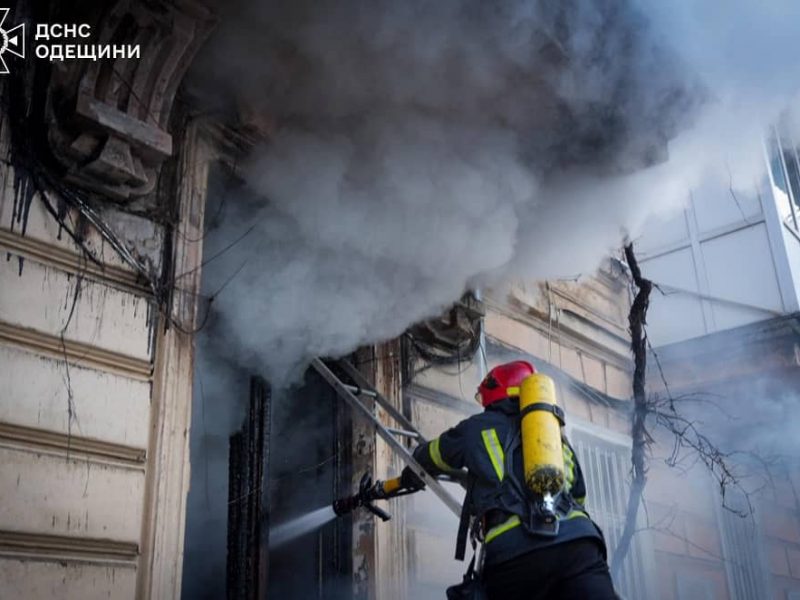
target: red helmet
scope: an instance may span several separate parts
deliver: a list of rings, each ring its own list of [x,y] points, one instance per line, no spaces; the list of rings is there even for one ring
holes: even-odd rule
[[[518,387],[526,377],[536,372],[532,364],[526,361],[514,361],[497,366],[490,370],[479,386],[476,398],[484,407],[509,397],[507,390],[510,387]]]

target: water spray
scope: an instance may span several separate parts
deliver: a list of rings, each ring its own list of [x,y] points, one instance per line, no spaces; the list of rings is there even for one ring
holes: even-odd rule
[[[311,511],[289,521],[276,526],[270,530],[269,537],[269,545],[270,549],[275,549],[297,538],[307,534],[323,526],[337,516],[330,505]]]

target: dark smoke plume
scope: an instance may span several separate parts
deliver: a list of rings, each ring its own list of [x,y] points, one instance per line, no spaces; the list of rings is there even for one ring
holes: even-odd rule
[[[218,285],[242,269],[213,303],[229,334],[231,353],[240,362],[266,371],[277,382],[292,379],[311,356],[344,354],[363,344],[396,336],[414,322],[435,314],[471,286],[499,286],[514,278],[542,278],[589,273],[626,232],[634,237],[648,218],[680,208],[692,186],[706,176],[735,174],[733,185],[751,185],[760,174],[762,130],[783,107],[798,82],[779,70],[790,62],[759,36],[768,25],[784,32],[800,9],[783,2],[780,16],[738,0],[715,12],[676,3],[597,0],[580,2],[451,0],[388,2],[286,0],[267,3],[241,2],[230,8],[195,80],[195,89],[219,109],[234,111],[271,132],[270,138],[250,156],[245,172],[252,193],[247,201],[229,201],[221,220],[222,238],[243,240],[220,258]],[[753,56],[741,61],[745,40]]]

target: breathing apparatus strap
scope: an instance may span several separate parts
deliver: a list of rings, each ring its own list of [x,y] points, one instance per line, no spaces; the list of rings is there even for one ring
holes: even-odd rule
[[[510,433],[510,439],[507,444],[505,451],[506,468],[507,476],[519,498],[528,509],[530,502],[526,488],[524,488],[514,472],[513,456],[515,451],[521,444],[521,430],[520,426],[521,420],[521,416],[516,422],[516,426],[511,429]]]
[[[465,557],[468,532],[469,532],[471,499],[472,493],[475,483],[474,477],[470,479],[462,506],[456,543],[455,559],[459,561],[463,561]]]
[[[558,405],[542,402],[536,402],[528,405],[520,411],[520,419],[524,418],[528,413],[535,411],[540,411],[551,412],[557,419],[562,427],[565,425],[565,413]]]

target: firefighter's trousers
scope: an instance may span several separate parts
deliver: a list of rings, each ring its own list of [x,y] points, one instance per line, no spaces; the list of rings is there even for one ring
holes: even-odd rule
[[[484,580],[489,600],[617,600],[607,565],[597,540],[584,538],[536,550],[499,564],[487,566],[484,572]]]

